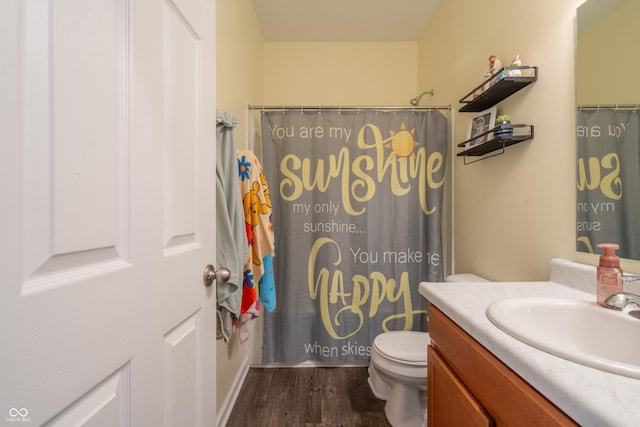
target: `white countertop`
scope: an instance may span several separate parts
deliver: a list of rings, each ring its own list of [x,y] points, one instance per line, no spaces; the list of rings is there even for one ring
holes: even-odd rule
[[[492,302],[502,299],[530,296],[566,298],[590,301],[595,301],[595,268],[557,259],[551,262],[551,282],[472,282],[421,283],[418,292],[422,295],[486,348],[582,426],[640,426],[640,380],[602,371],[575,363],[534,348],[510,336],[498,328],[487,318],[485,311]],[[633,292],[638,292],[634,283],[633,289],[624,289]]]

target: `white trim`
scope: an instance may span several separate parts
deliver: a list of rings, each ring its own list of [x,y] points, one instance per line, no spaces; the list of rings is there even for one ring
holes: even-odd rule
[[[225,427],[230,416],[240,391],[248,373],[249,367],[248,359],[246,356],[233,381],[221,406],[218,410],[216,423],[217,427]]]

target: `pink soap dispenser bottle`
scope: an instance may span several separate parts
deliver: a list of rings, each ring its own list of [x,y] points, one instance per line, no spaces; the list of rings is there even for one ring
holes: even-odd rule
[[[623,272],[620,266],[620,261],[615,252],[620,246],[614,243],[603,243],[596,246],[604,249],[603,253],[600,257],[599,264],[597,268],[597,300],[598,304],[605,306],[604,301],[610,295],[623,291]]]

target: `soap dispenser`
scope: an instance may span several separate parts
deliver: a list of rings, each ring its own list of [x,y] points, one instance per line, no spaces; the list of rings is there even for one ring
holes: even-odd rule
[[[620,261],[615,252],[620,246],[614,243],[603,243],[596,246],[603,249],[603,253],[600,257],[599,264],[597,268],[597,300],[598,304],[605,306],[604,301],[610,295],[623,291],[623,272],[620,266]]]

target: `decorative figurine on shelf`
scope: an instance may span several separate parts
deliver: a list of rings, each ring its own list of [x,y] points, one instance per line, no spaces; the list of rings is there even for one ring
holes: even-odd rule
[[[502,69],[502,62],[494,55],[489,56],[489,68],[485,69],[484,76],[485,80],[488,80],[492,76]],[[483,91],[487,90],[490,86],[494,84],[498,81],[498,77],[497,77],[486,83],[483,87]]]
[[[521,65],[521,61],[519,57],[519,54],[516,54],[516,55],[512,60],[510,67],[520,67]],[[507,76],[520,76],[522,75],[521,70],[510,70],[507,72]]]
[[[489,58],[489,67],[485,72],[484,74],[485,78],[488,78],[497,72],[502,68],[502,62],[495,55],[491,55]]]

